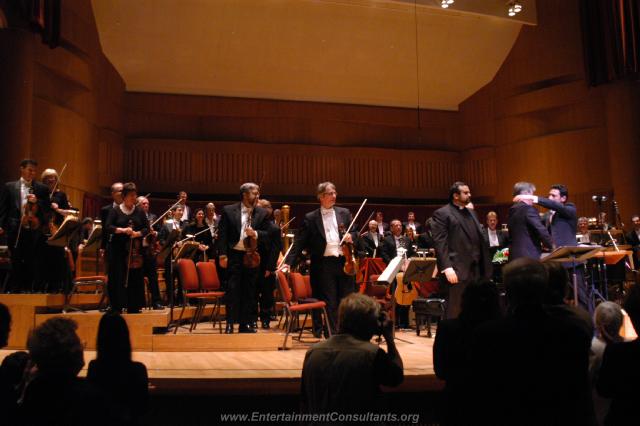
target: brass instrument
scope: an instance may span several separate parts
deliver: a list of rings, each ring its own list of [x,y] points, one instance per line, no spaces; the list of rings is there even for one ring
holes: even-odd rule
[[[283,240],[283,250],[286,252],[291,244],[291,240],[288,236],[288,224],[282,228]],[[283,223],[288,223],[290,214],[290,205],[283,205],[281,208],[282,219]]]

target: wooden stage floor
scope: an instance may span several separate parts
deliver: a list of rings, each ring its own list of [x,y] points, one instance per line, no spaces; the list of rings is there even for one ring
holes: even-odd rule
[[[272,395],[285,394],[297,394],[299,391],[302,366],[306,350],[311,343],[296,343],[288,350],[205,351],[189,352],[164,352],[134,351],[133,357],[147,366],[152,394],[170,394],[183,392],[207,394],[268,394]],[[389,391],[400,392],[419,392],[441,390],[443,383],[434,376],[432,352],[433,338],[427,338],[424,332],[418,337],[414,330],[397,332],[397,346],[403,360],[405,372],[405,381],[401,386]],[[249,336],[256,339],[265,335],[273,335],[281,344],[283,337],[280,330],[261,331],[253,335],[221,335],[227,339]],[[200,324],[198,334],[205,338],[211,338],[217,335],[206,329],[211,325]],[[80,375],[85,375],[88,362],[95,357],[95,351],[85,350],[85,367]],[[176,335],[166,335],[167,339],[174,338],[178,340],[183,336],[188,335],[188,331],[181,331]],[[14,350],[0,350],[0,360]],[[309,342],[318,340],[310,337]],[[384,342],[381,346],[386,349]]]

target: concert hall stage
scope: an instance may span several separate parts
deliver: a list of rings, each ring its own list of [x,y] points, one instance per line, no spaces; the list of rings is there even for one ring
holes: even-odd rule
[[[130,330],[135,359],[144,363],[148,369],[153,392],[160,394],[191,392],[211,394],[257,394],[286,395],[295,394],[299,391],[301,371],[306,349],[317,340],[308,333],[303,334],[303,343],[289,339],[287,345],[290,350],[278,350],[284,339],[284,331],[277,327],[277,321],[273,321],[269,330],[260,330],[255,334],[220,334],[218,326],[213,330],[211,322],[201,322],[193,332],[189,332],[188,327],[180,328],[175,335],[172,328],[167,331],[170,318],[170,309],[160,311],[146,310],[139,314],[124,314]],[[85,353],[86,363],[95,357],[95,341],[101,313],[95,309],[82,312],[61,313],[65,296],[40,294],[34,295],[2,294],[0,301],[10,307],[13,318],[9,349],[0,351],[0,359],[17,349],[24,349],[29,329],[51,317],[62,315],[72,318],[78,323],[78,333],[86,349]],[[432,357],[433,338],[426,338],[426,332],[416,335],[415,331],[402,331],[397,333],[397,345],[404,362],[406,378],[403,384],[394,391],[405,392],[421,392],[441,389],[442,383],[434,375]],[[82,295],[72,300],[74,306],[96,308],[100,295]],[[196,308],[185,309],[185,318],[190,318]],[[181,308],[176,308],[173,315],[178,316]]]

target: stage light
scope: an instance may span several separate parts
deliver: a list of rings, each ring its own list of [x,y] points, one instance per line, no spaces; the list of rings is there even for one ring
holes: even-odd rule
[[[455,0],[441,0],[441,7],[445,9],[447,8],[455,2]]]
[[[512,0],[507,3],[508,10],[508,14],[511,18],[512,17],[519,13],[523,10],[523,6],[522,5],[519,1],[516,0]]]

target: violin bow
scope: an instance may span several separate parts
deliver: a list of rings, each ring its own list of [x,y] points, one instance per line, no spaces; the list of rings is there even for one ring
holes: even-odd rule
[[[57,179],[52,191],[51,192],[49,196],[51,201],[51,198],[52,200],[54,194],[56,191],[63,174],[67,167],[67,163],[65,163]]]
[[[362,234],[367,226],[369,222],[373,216],[375,212],[375,208],[370,214],[362,227],[359,232],[359,235],[363,235]]]
[[[340,242],[340,245],[344,243],[346,237],[349,233],[354,224],[362,210],[365,205],[368,199],[364,199],[358,211],[343,236]]]

